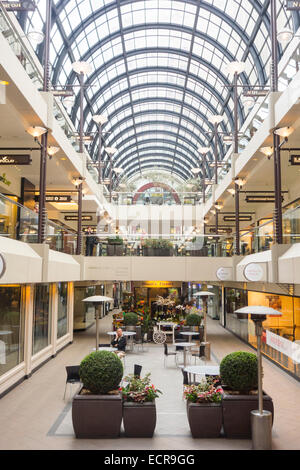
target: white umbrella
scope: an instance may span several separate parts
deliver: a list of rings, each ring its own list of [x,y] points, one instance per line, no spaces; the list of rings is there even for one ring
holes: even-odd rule
[[[257,305],[254,306],[248,305],[237,310],[233,313],[246,314],[250,314],[255,324],[255,331],[257,338],[257,350],[258,372],[258,410],[253,410],[251,414],[252,436],[253,448],[259,450],[268,450],[272,448],[272,415],[270,412],[263,410],[262,364],[261,345],[261,340],[263,329],[262,322],[266,320],[267,315],[277,316],[277,317],[282,315],[282,313],[269,307]]]
[[[98,307],[101,303],[106,302],[113,301],[113,299],[107,296],[95,295],[96,296],[91,296],[84,299],[83,298],[83,302],[88,302],[93,303],[95,307],[96,319],[96,350],[100,349],[99,348],[99,321],[98,323],[99,317],[99,312]]]

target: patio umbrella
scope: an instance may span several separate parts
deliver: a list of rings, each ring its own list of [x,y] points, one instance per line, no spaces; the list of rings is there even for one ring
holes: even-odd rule
[[[257,338],[257,349],[258,371],[258,404],[259,402],[258,410],[252,410],[251,415],[252,439],[253,449],[262,450],[268,450],[272,448],[272,415],[269,411],[263,410],[262,365],[261,340],[263,329],[262,322],[266,320],[268,315],[277,316],[277,317],[282,315],[282,313],[269,307],[263,306],[252,306],[248,305],[237,310],[233,313],[246,314],[251,314],[251,319],[255,324],[255,331]]]
[[[95,296],[88,297],[84,299],[83,298],[83,302],[88,302],[92,303],[95,307],[96,319],[96,350],[100,349],[99,348],[99,306],[105,302],[113,301],[113,299],[109,297],[99,295],[95,295]]]

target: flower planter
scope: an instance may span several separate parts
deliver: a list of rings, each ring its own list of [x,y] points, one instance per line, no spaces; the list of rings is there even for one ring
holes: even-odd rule
[[[125,432],[125,437],[142,437],[147,438],[152,437],[155,429],[156,423],[156,407],[155,402],[135,403],[137,402],[123,402],[123,420]]]
[[[258,395],[231,395],[228,390],[223,396],[222,402],[223,414],[223,424],[225,436],[228,438],[238,438],[251,439],[251,411],[258,409]],[[274,408],[272,398],[264,393],[263,402],[263,409],[272,412],[272,423],[274,416]]]
[[[75,395],[72,402],[72,418],[74,431],[77,438],[115,438],[119,437],[122,418],[122,398],[120,394],[114,395],[81,395],[79,391],[79,394]]]
[[[221,403],[197,403],[187,402],[187,414],[191,432],[194,438],[218,438],[220,435],[222,424],[222,408]]]
[[[124,252],[124,246],[120,244],[108,244],[107,247],[107,256],[123,256]]]

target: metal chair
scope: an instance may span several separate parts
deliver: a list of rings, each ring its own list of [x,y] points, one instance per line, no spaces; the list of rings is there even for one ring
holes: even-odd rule
[[[134,338],[134,344],[139,345],[141,345],[143,351],[143,339],[142,335],[141,326],[137,326],[136,329],[136,334]]]
[[[101,347],[111,347],[111,344],[109,343],[100,343],[99,345],[99,349]]]
[[[80,366],[79,365],[77,366],[66,366],[67,377],[66,382],[65,388],[64,395],[63,399],[65,399],[67,384],[72,384],[70,385],[77,383],[81,383],[81,382],[79,374],[79,370]],[[71,393],[71,388],[70,391]]]
[[[175,351],[173,352],[172,350],[171,353],[168,349],[168,347],[167,343],[162,344],[164,345],[164,367],[166,367],[166,360],[168,356],[175,356],[175,362],[177,366],[177,352]]]
[[[196,353],[192,353],[192,357],[196,358],[195,359],[195,363],[196,365],[196,360],[199,356],[200,359],[204,359],[205,364],[206,362],[205,351],[205,347],[204,343],[202,346],[200,343],[199,351]]]
[[[142,367],[141,365],[134,364],[134,376],[140,378]]]

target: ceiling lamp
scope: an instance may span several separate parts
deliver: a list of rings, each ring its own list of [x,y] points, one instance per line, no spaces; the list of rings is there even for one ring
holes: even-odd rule
[[[292,127],[282,127],[284,128],[279,128],[274,130],[274,132],[275,134],[285,138],[287,138],[294,132],[294,128]]]
[[[79,177],[73,177],[72,180],[72,184],[77,188],[79,185],[83,183],[84,179],[85,178]]]
[[[64,97],[62,101],[64,106],[67,108],[65,109],[70,109],[74,106],[75,100],[75,96],[66,96],[68,97]]]
[[[32,137],[36,138],[39,137],[47,132],[47,129],[43,127],[37,126],[32,126],[27,129],[27,133],[29,133]]]
[[[35,31],[31,31],[27,33],[27,37],[29,41],[35,45],[37,45],[41,44],[44,40],[45,35],[44,34],[42,31],[37,30]]]
[[[202,154],[206,154],[210,151],[210,147],[200,146],[197,147],[197,148],[200,153]]]
[[[49,146],[47,150],[48,155],[51,157],[57,153],[60,149],[60,147],[50,146]]]
[[[260,148],[260,151],[265,155],[268,157],[271,157],[273,154],[273,147],[269,147],[271,146],[268,147],[264,147]]]
[[[119,167],[115,167],[114,170],[114,172],[118,175],[123,173],[124,171],[124,169]]]
[[[279,43],[283,46],[287,45],[293,38],[294,36],[294,34],[292,30],[288,28],[284,28],[277,32],[277,39]]]
[[[197,174],[202,170],[199,168],[192,168],[191,171],[193,174]]]
[[[216,213],[216,211],[212,209],[211,211],[210,209],[210,214],[211,212],[214,216]]]
[[[228,74],[233,75],[236,73],[239,74],[245,71],[246,66],[245,62],[233,61],[228,64],[227,63],[226,69]]]
[[[231,188],[227,189],[227,191],[228,192],[233,196],[235,195],[235,189]]]
[[[117,151],[118,150],[114,147],[106,147],[105,149],[106,153],[110,156],[113,156]]]
[[[80,61],[72,63],[72,67],[73,71],[79,74],[83,74],[86,75],[92,71],[92,67],[91,64],[85,61]]]
[[[215,206],[215,207],[217,210],[221,210],[223,207],[224,206],[220,203],[216,203]]]
[[[100,125],[102,125],[108,122],[108,118],[106,116],[102,115],[94,115],[92,118],[94,122]]]
[[[216,124],[218,124],[223,121],[224,117],[220,115],[212,115],[208,118],[209,122],[210,122],[215,125]]]
[[[246,180],[242,178],[239,178],[239,177],[235,179],[235,183],[240,187],[244,186],[246,182]]]
[[[247,109],[252,109],[255,103],[255,99],[251,96],[242,96],[241,99],[243,106]]]

